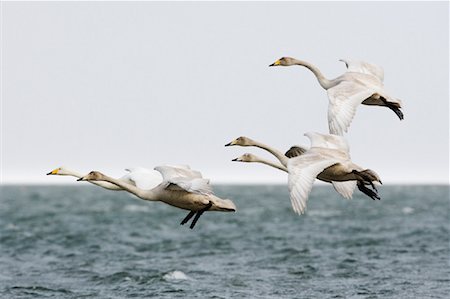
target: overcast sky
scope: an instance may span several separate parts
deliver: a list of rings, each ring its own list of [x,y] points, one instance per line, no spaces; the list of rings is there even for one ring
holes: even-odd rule
[[[286,182],[286,174],[262,165],[237,163],[230,160],[248,151],[269,158],[263,151],[251,148],[223,147],[241,134],[266,143],[285,151],[293,144],[310,145],[304,133],[309,131],[328,132],[327,117],[328,98],[311,72],[302,67],[268,68],[268,64],[285,55],[312,62],[330,79],[346,71],[339,58],[355,58],[378,64],[385,69],[385,89],[404,102],[405,121],[401,121],[387,108],[360,106],[347,136],[353,161],[363,167],[373,169],[388,183],[448,182],[449,154],[449,8],[447,2],[379,2],[369,3],[347,2],[222,3],[212,2],[185,3],[119,2],[44,3],[2,2],[2,99],[1,120],[2,182],[72,182],[74,178],[48,177],[44,174],[61,165],[84,173],[94,169],[119,177],[125,167],[140,166],[151,168],[163,164],[189,164],[214,182]]]

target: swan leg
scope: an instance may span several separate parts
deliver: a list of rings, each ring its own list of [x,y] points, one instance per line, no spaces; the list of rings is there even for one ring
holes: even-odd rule
[[[381,183],[381,180],[377,177],[369,170],[359,171],[353,170],[352,173],[353,173],[359,178],[358,181],[363,181],[361,182],[365,185],[369,185],[376,191],[378,191],[376,187],[373,183],[373,181],[377,181]]]
[[[193,229],[198,220],[202,214],[206,211],[211,208],[212,204],[213,203],[209,202],[206,207],[198,211],[195,216],[192,222],[191,221],[190,229]]]
[[[194,216],[196,212],[194,211],[190,211],[188,215],[181,221],[180,225],[184,225],[186,223]]]
[[[376,199],[380,200],[380,198],[377,193],[370,189],[366,187],[365,188],[365,183],[362,181],[358,181],[357,184],[359,190],[374,200]]]
[[[398,105],[395,104],[387,101],[385,98],[381,97],[381,99],[385,105],[387,107],[393,111],[398,116],[400,120],[403,120],[404,118],[403,112],[399,109]]]

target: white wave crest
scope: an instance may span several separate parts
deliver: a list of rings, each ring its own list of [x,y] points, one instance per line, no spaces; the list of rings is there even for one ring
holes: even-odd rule
[[[165,274],[163,277],[163,279],[168,280],[192,280],[192,278],[191,278],[181,271],[176,270]]]

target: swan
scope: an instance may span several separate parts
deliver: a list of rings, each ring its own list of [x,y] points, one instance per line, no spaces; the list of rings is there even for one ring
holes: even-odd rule
[[[119,179],[130,184],[132,184],[141,189],[146,190],[152,189],[158,185],[162,182],[162,177],[160,173],[154,170],[151,170],[141,167],[126,168],[127,173]],[[71,176],[82,179],[83,175],[75,171],[69,169],[63,166],[61,166],[47,173],[47,175],[52,175]],[[93,184],[102,187],[106,189],[116,191],[120,191],[124,189],[114,184],[108,182],[98,181],[89,181]]]
[[[373,182],[377,182],[381,183],[379,176],[373,171],[369,169],[364,169],[350,161],[349,148],[347,143],[343,137],[335,135],[323,134],[310,132],[304,134],[311,140],[311,147],[303,154],[289,159],[284,163],[285,159],[280,160],[282,167],[278,168],[288,172],[288,185],[290,193],[291,204],[295,212],[302,215],[306,209],[306,203],[314,181],[320,174],[320,179],[327,182],[337,182],[356,181],[359,189],[364,193],[374,199],[380,199],[377,193],[365,186],[370,185],[377,192],[377,190]],[[250,147],[251,142],[249,138],[241,138],[239,142],[236,142],[239,138],[226,145],[238,145],[240,141]],[[263,160],[254,162],[264,163],[267,161]],[[271,149],[272,151],[280,153],[277,150]]]
[[[135,186],[124,181],[107,176],[97,171],[92,171],[87,175],[78,179],[78,181],[85,181],[98,182],[100,181],[112,183],[144,200],[155,201],[160,201],[173,206],[190,211],[188,215],[181,221],[181,225],[187,223],[195,214],[195,216],[189,228],[193,229],[201,215],[206,211],[213,211],[232,212],[236,211],[236,206],[230,199],[222,199],[214,195],[208,179],[204,179],[200,172],[192,170],[189,168],[182,168],[164,165],[155,168],[162,176],[163,180],[159,185],[150,190],[143,190]]]
[[[293,146],[284,154],[280,152],[280,151],[262,143],[247,137],[242,136],[225,145],[226,146],[232,146],[236,145],[241,146],[255,146],[270,152],[276,157],[277,157],[281,164],[275,163],[251,154],[247,154],[240,157],[242,159],[234,159],[231,161],[248,162],[256,162],[268,165],[281,170],[287,172],[287,164],[289,159],[301,155],[307,151],[306,148],[299,146]],[[355,181],[341,182],[337,182],[331,181],[326,178],[320,173],[317,178],[322,181],[332,184],[335,190],[343,197],[347,199],[351,199],[355,188],[357,184]],[[335,144],[324,141],[322,143],[322,147],[336,148]],[[346,143],[340,144],[340,148],[344,147],[346,151],[350,151]],[[363,189],[359,188],[364,193],[372,198],[375,196],[371,193],[368,194],[364,188]]]
[[[328,119],[329,129],[331,134],[342,135],[347,132],[359,104],[379,106],[387,107],[396,113],[400,120],[403,120],[404,116],[401,110],[403,103],[399,100],[390,96],[385,92],[383,83],[384,77],[384,73],[382,68],[376,65],[365,62],[345,59],[339,60],[346,64],[348,70],[343,75],[331,80],[325,78],[319,69],[310,63],[289,57],[282,57],[269,66],[286,66],[299,65],[308,68],[316,77],[321,85],[327,92],[329,100],[328,115]]]

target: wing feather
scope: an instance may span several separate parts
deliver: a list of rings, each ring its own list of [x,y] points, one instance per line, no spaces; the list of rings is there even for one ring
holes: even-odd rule
[[[331,182],[336,192],[337,192],[342,196],[347,199],[351,199],[352,197],[353,192],[356,186],[357,181],[351,181],[339,182],[333,181]]]
[[[328,118],[330,134],[342,135],[348,130],[356,111],[357,107],[366,99],[373,95],[376,91],[357,83],[344,81],[333,87],[327,90],[329,99]]]
[[[136,167],[132,168],[124,169],[129,172],[120,179],[129,182],[130,182],[137,187],[143,190],[149,190],[154,188],[160,184],[163,180],[161,174],[153,170],[148,169],[141,167]]]
[[[174,185],[188,192],[202,194],[213,194],[209,179],[203,178],[200,172],[185,167],[169,166],[165,165],[163,166],[154,167],[156,171],[160,172],[163,178],[163,184],[168,188],[175,190]]]
[[[288,162],[288,186],[290,194],[291,205],[295,213],[302,214],[306,211],[306,204],[313,185],[314,181],[318,174],[328,167],[338,162],[334,159],[324,159],[320,154],[309,151],[305,154],[295,158],[291,158]]]

